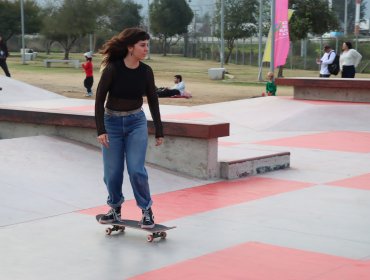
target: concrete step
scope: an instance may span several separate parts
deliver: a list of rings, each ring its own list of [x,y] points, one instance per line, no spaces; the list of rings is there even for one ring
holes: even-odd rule
[[[218,163],[220,163],[220,177],[224,179],[235,179],[268,172],[283,169],[290,167],[290,152],[275,152],[259,156],[255,156],[234,160],[222,160]]]

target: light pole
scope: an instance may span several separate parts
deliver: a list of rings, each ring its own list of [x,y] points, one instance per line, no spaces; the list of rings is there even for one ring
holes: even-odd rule
[[[224,68],[224,64],[225,60],[224,55],[225,48],[224,43],[224,25],[225,17],[224,12],[225,14],[224,7],[224,0],[220,0],[221,2],[221,24],[220,31],[221,35],[220,33],[221,41],[221,46],[220,56],[221,68]]]
[[[148,7],[148,15],[147,13],[148,19],[148,34],[150,34],[150,0],[147,1],[148,5],[147,3]],[[148,52],[147,59],[148,59],[152,58],[150,56],[150,40],[148,43]]]
[[[361,0],[356,0],[356,6],[355,23],[355,27],[354,31],[356,38],[356,44],[355,48],[357,49],[358,47],[358,39],[360,28],[360,10]]]
[[[22,0],[20,1],[21,17],[21,25],[22,41],[22,64],[26,64],[25,61],[25,42],[24,35],[25,37],[24,24],[24,1]]]
[[[259,69],[262,69],[262,22],[263,8],[262,1],[264,0],[260,0],[259,7],[259,40],[258,51],[258,55]],[[262,71],[259,71],[258,80],[260,81],[264,80],[262,78]]]
[[[274,65],[275,47],[275,29],[276,31],[275,22],[275,18],[276,4],[276,0],[272,0],[271,13],[271,49],[270,68],[270,72],[274,72]]]
[[[348,35],[347,34],[347,25],[348,9],[348,5],[347,0],[345,0],[344,5],[345,5],[344,10],[344,36]]]

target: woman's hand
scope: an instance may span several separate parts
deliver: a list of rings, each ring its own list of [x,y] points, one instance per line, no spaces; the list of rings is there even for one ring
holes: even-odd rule
[[[97,139],[99,143],[107,148],[109,148],[109,141],[108,134],[104,133],[106,134],[102,134],[97,137]]]
[[[155,146],[160,146],[162,143],[163,145],[164,139],[163,137],[158,137],[160,138],[156,138],[156,142]]]

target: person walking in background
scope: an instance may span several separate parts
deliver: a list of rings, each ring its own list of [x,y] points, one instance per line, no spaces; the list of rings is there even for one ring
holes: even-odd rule
[[[355,76],[356,70],[355,70],[362,58],[362,55],[354,49],[353,50],[352,43],[350,42],[344,42],[342,46],[342,53],[340,56],[340,67],[342,74],[342,78],[354,78]]]
[[[8,68],[6,61],[9,54],[7,46],[1,35],[0,36],[0,66],[3,70],[5,74],[7,77],[11,77],[11,75]]]
[[[276,95],[277,87],[274,81],[274,73],[272,72],[268,72],[267,74],[267,78],[268,80],[266,84],[266,92],[263,93],[262,96],[274,96]]]
[[[325,45],[324,48],[324,52],[323,56],[319,59],[316,60],[316,63],[320,65],[320,75],[319,77],[325,78],[329,78],[331,74],[330,73],[328,67],[328,65],[333,63],[336,56],[336,54],[329,45]]]
[[[148,52],[149,34],[140,28],[126,28],[118,35],[113,37],[104,44],[100,52],[103,56],[101,78],[96,92],[95,113],[98,141],[102,145],[104,172],[104,181],[107,187],[108,193],[107,203],[111,208],[108,213],[101,218],[99,222],[103,224],[113,222],[121,219],[121,206],[125,199],[122,193],[122,189],[125,160],[130,181],[137,204],[142,211],[142,217],[140,223],[142,228],[153,228],[155,225],[153,212],[151,207],[153,202],[151,196],[148,181],[148,175],[144,165],[148,141],[147,119],[142,109],[144,94],[147,100],[155,128],[156,147],[163,143],[163,131],[159,107],[158,97],[155,91],[154,75],[151,67],[142,62]]]
[[[87,92],[85,96],[87,97],[91,97],[93,95],[92,91],[93,81],[94,83],[93,76],[93,69],[92,56],[91,52],[87,52],[84,54],[86,61],[86,62],[82,64],[82,68],[84,69],[86,76],[84,80],[84,87],[86,88]]]

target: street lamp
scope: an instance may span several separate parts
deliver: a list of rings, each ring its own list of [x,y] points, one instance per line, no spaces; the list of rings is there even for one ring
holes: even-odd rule
[[[275,32],[276,28],[275,23],[276,2],[276,0],[272,0],[271,13],[271,48],[270,67],[270,72],[274,72],[274,65],[275,47]]]
[[[348,10],[348,4],[347,0],[345,0],[344,5],[345,5],[344,8],[344,36],[348,35],[347,34],[347,26]]]
[[[21,22],[22,44],[22,64],[26,64],[25,61],[25,41],[24,36],[25,38],[24,23],[24,1],[22,0],[20,1],[21,17]]]
[[[361,0],[356,0],[356,5],[355,22],[355,28],[354,32],[356,37],[356,44],[355,48],[357,49],[358,47],[358,39],[360,28],[360,10]]]
[[[148,28],[147,26],[148,30],[148,34],[150,34],[150,0],[147,1],[148,5],[147,3],[148,7]],[[148,43],[148,52],[147,59],[150,59],[150,40]]]
[[[220,0],[221,2],[221,24],[220,31],[221,35],[220,33],[221,41],[221,49],[220,56],[221,68],[225,67],[224,66],[224,54],[225,50],[224,41],[224,25],[225,17],[224,12],[225,14],[224,7],[224,0]]]
[[[259,40],[258,55],[259,69],[262,69],[262,21],[263,9],[263,5],[262,0],[260,0],[259,5]],[[262,76],[262,71],[259,71],[258,79],[259,81],[263,81]]]

